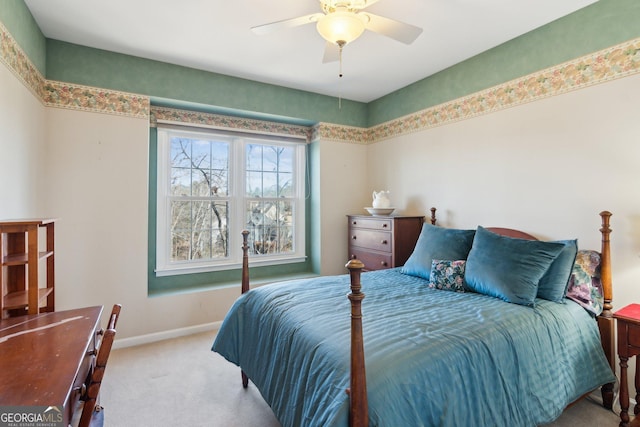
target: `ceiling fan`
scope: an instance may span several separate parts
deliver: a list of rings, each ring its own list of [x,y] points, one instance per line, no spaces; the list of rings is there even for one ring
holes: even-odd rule
[[[322,13],[316,13],[257,26],[250,28],[255,33],[261,35],[284,29],[312,23],[316,23],[317,30],[327,42],[323,62],[330,62],[338,60],[343,47],[356,39],[366,30],[375,32],[409,45],[423,32],[422,28],[388,18],[362,11],[380,0],[319,0],[322,8]]]

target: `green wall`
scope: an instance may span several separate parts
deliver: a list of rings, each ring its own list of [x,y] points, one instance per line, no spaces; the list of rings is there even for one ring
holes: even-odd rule
[[[46,76],[46,39],[40,30],[38,26],[23,0],[0,0],[0,20],[43,76]]]
[[[247,116],[247,112],[258,113],[251,116],[259,119],[265,114],[317,122],[324,122],[363,127],[367,121],[367,104],[351,101],[343,101],[340,109],[338,99],[312,93],[199,70],[86,47],[49,39],[47,43],[47,75],[48,79],[136,93],[166,99],[191,102],[198,104],[225,107],[229,113],[237,109],[239,115]]]
[[[601,0],[576,12],[530,32],[431,76],[369,103],[368,126],[372,126],[464,96],[502,83],[635,38],[640,37],[640,0]]]

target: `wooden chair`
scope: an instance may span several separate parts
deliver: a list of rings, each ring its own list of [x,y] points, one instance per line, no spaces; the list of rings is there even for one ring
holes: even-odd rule
[[[107,329],[99,332],[102,336],[95,360],[95,364],[89,377],[86,391],[82,399],[84,403],[78,427],[102,426],[104,421],[102,412],[102,408],[97,402],[99,391],[115,336],[117,323],[120,313],[121,305],[117,304],[113,307],[108,323]]]

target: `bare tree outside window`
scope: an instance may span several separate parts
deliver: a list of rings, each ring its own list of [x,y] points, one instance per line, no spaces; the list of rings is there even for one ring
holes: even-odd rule
[[[300,262],[305,260],[305,193],[305,144],[291,138],[225,130],[184,128],[174,125],[158,128],[157,214],[156,273],[163,276],[235,269],[242,262],[241,231],[249,230],[250,255],[259,259],[256,265],[274,265],[287,262]]]
[[[290,253],[294,251],[294,243],[293,213],[295,205],[293,198],[295,194],[293,170],[295,154],[293,148],[273,145],[248,144],[246,150],[246,227],[250,231],[249,242],[254,254],[273,254]]]
[[[223,142],[173,137],[171,141],[171,261],[224,258],[228,256],[229,196],[229,142]],[[246,218],[246,227],[250,232],[249,241],[254,255],[290,253],[294,250],[293,219],[294,202],[291,197],[295,195],[294,180],[294,149],[276,145],[246,144]]]
[[[177,138],[171,138],[171,243],[171,261],[223,258],[228,256],[228,222],[229,152],[229,143],[223,142]]]

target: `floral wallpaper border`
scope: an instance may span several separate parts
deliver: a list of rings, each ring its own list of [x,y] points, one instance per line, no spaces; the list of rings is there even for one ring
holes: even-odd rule
[[[43,76],[31,62],[26,55],[15,41],[4,25],[0,21],[0,62],[4,63],[11,72],[29,89],[40,99],[42,99],[42,94],[41,89],[45,80]]]
[[[139,118],[149,118],[150,110],[150,98],[146,96],[111,90],[47,80],[43,85],[41,90],[43,102],[46,106],[102,113],[121,115]]]
[[[45,106],[128,116],[140,118],[149,118],[150,99],[146,96],[117,91],[61,82],[46,80],[13,38],[4,25],[0,21],[0,62],[4,63]]]
[[[401,135],[415,132],[493,112],[525,103],[560,94],[631,75],[640,73],[640,37],[628,42],[531,74],[464,97],[460,98],[369,128],[368,144]]]
[[[151,126],[155,127],[158,121],[185,123],[197,125],[202,125],[230,129],[236,129],[244,131],[285,135],[287,136],[298,137],[307,141],[311,140],[311,128],[306,126],[296,125],[260,120],[235,117],[223,115],[163,107],[151,106]]]
[[[470,118],[627,76],[640,73],[640,38],[635,39],[493,87],[368,128],[362,128],[326,123],[320,123],[311,128],[272,122],[197,112],[150,107],[150,97],[135,94],[46,80],[31,62],[0,21],[0,59],[46,106],[153,119],[151,115],[168,120],[269,132],[290,135],[303,136],[312,141],[320,139],[341,142],[368,144]]]
[[[327,140],[337,142],[345,142],[365,145],[371,142],[370,131],[369,129],[349,126],[326,123],[320,123],[313,127],[312,141],[321,140]]]

